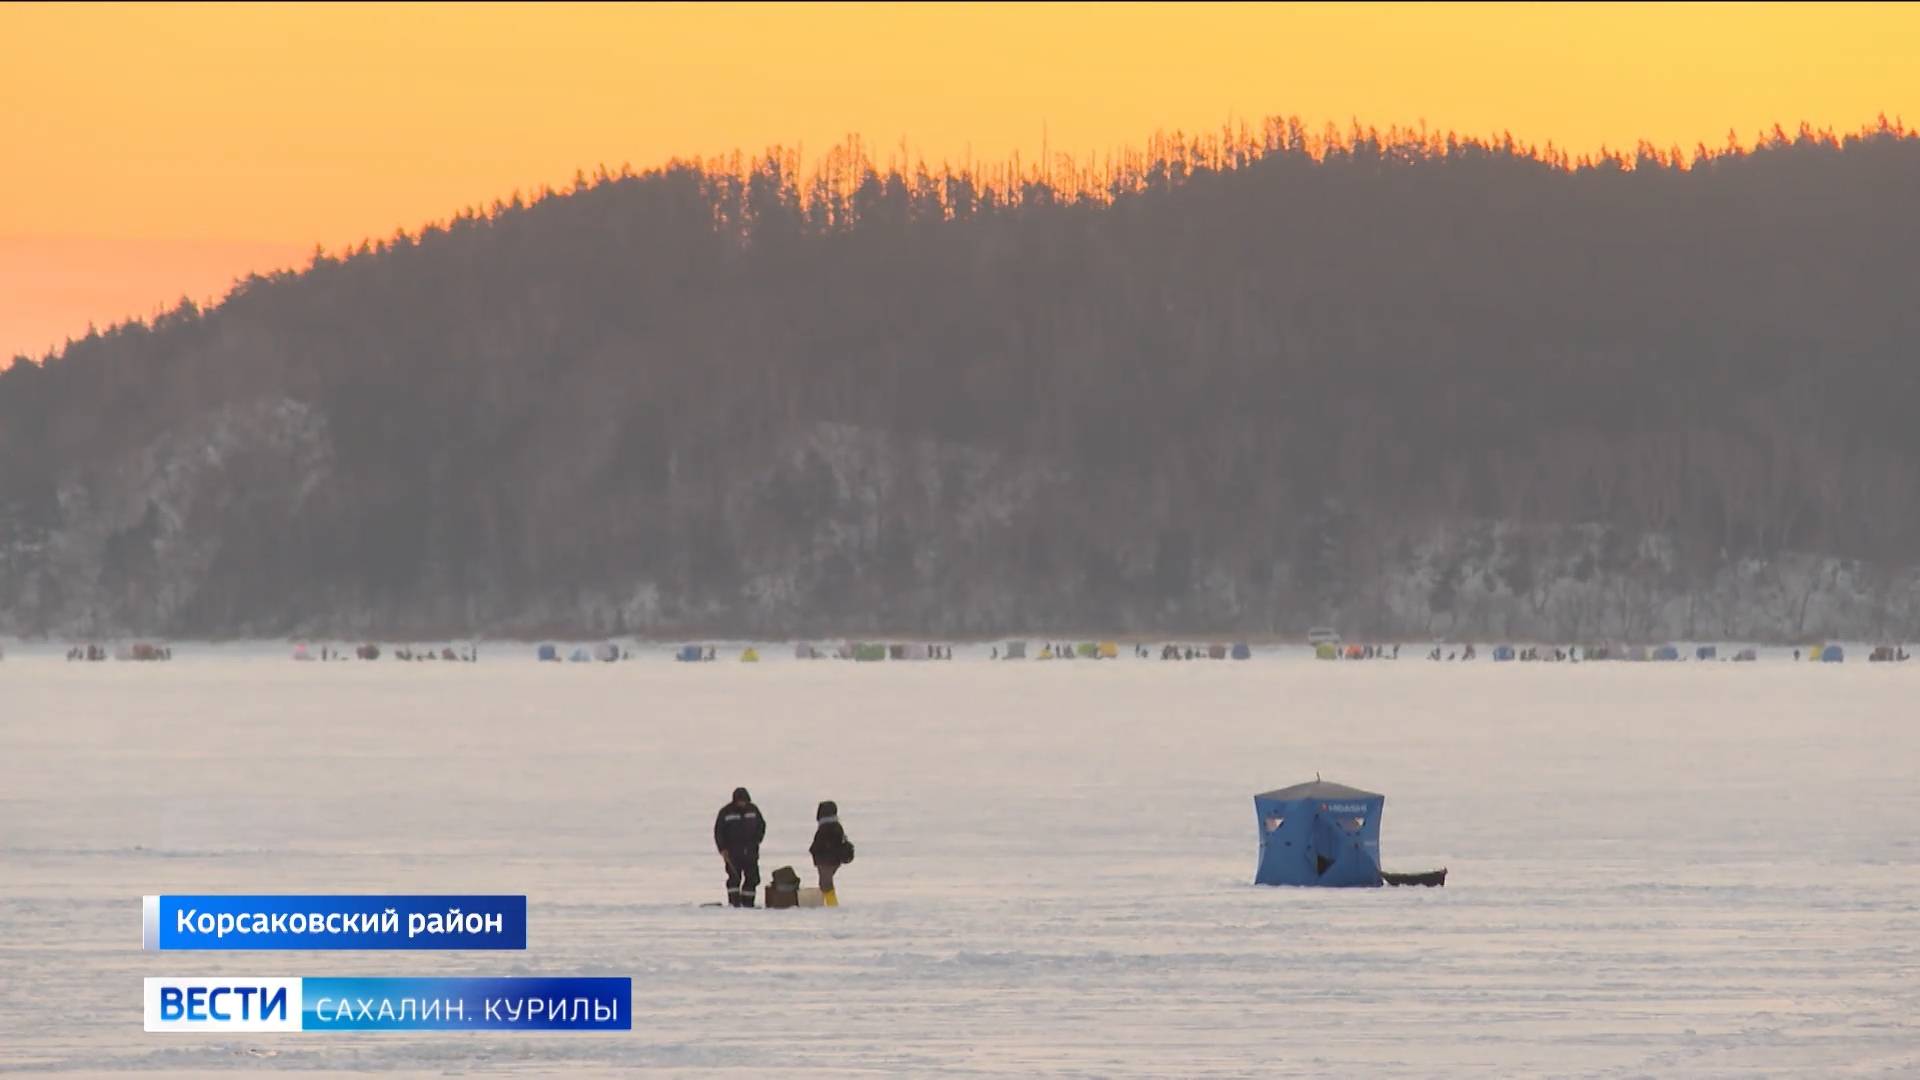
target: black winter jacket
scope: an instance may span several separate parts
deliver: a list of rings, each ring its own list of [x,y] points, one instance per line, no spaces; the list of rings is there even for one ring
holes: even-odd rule
[[[757,806],[750,802],[742,808],[729,801],[717,814],[714,829],[714,838],[717,850],[724,854],[744,854],[757,856],[759,847],[766,833],[766,824]]]
[[[849,861],[845,856],[849,845],[845,831],[836,819],[830,818],[819,823],[809,851],[815,865],[827,864],[838,865]]]

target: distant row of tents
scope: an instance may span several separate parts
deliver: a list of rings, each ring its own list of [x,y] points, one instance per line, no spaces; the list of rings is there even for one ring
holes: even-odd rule
[[[109,659],[137,662],[158,662],[172,660],[171,646],[163,646],[145,642],[118,644],[110,653],[106,648],[97,644],[76,645],[70,648],[65,655],[66,661],[97,662]]]
[[[863,662],[898,661],[952,660],[952,646],[947,644],[850,642],[827,648],[803,642],[794,647],[797,659],[839,659]],[[1121,657],[1121,647],[1117,641],[1044,642],[1032,651],[1027,640],[1010,640],[992,647],[992,658],[998,660],[1115,660]],[[1161,660],[1226,659],[1247,660],[1253,655],[1247,643],[1217,644],[1206,645],[1164,645],[1160,653]],[[710,647],[691,645],[682,647],[677,660],[710,660],[714,658]],[[1153,654],[1147,646],[1135,645],[1132,654],[1137,658],[1148,658]]]
[[[1680,647],[1670,644],[1651,646],[1591,645],[1544,649],[1534,646],[1517,649],[1512,644],[1500,644],[1491,649],[1490,658],[1495,662],[1534,661],[1583,661],[1678,662],[1685,658]],[[1794,652],[1795,660],[1841,664],[1847,658],[1843,646],[1836,644],[1817,644]],[[1692,658],[1697,661],[1753,662],[1758,660],[1758,651],[1750,647],[1740,649],[1728,657],[1721,657],[1718,645],[1699,645],[1694,648]],[[1904,649],[1889,645],[1874,647],[1868,657],[1869,662],[1903,662],[1911,657]],[[1427,654],[1429,660],[1472,660],[1477,658],[1476,648],[1470,644],[1460,650],[1443,653],[1443,647],[1437,646]],[[1337,659],[1337,647],[1323,644],[1316,648],[1321,659]],[[1353,647],[1348,648],[1350,659]]]
[[[1501,644],[1489,650],[1492,662],[1578,661],[1676,662],[1684,659],[1680,647],[1670,644],[1653,646],[1596,644],[1550,648]],[[952,645],[847,641],[830,647],[801,642],[793,647],[796,660],[842,659],[860,662],[952,660]],[[1116,641],[1048,642],[1031,651],[1026,640],[1010,640],[992,647],[994,660],[1114,660],[1122,654]],[[536,659],[543,662],[615,662],[634,659],[632,652],[611,641],[567,647],[545,642],[536,646]],[[1161,645],[1158,655],[1161,660],[1249,660],[1254,652],[1247,642]],[[1398,659],[1399,647],[1347,644],[1322,639],[1312,647],[1320,660]],[[469,645],[465,651],[398,648],[393,655],[398,660],[475,661],[478,649]],[[128,660],[170,660],[171,649],[138,643],[117,648],[113,658]],[[1795,659],[1832,663],[1844,662],[1845,649],[1837,644],[1822,644],[1795,651]],[[711,662],[719,659],[718,647],[708,644],[684,644],[673,653],[678,662]],[[347,659],[341,649],[322,647],[317,653],[304,642],[294,647],[293,658],[298,661]],[[1475,660],[1480,655],[1473,644],[1449,652],[1437,645],[1426,655],[1429,660]],[[1903,648],[1881,644],[1867,658],[1872,662],[1906,661],[1910,656]],[[108,652],[95,644],[70,650],[69,660],[105,660]],[[1722,660],[1717,645],[1699,645],[1692,650],[1695,661]],[[382,654],[379,645],[368,643],[354,648],[354,659],[377,660]],[[1744,647],[1725,659],[1735,662],[1757,661],[1757,650]],[[759,649],[748,645],[736,657],[742,662],[758,662]],[[1133,657],[1145,659],[1155,655],[1150,646],[1133,645]]]
[[[550,643],[540,644],[536,650],[536,659],[542,662],[570,662],[577,663],[598,662],[609,663],[632,659],[631,653],[612,642],[602,642],[591,645],[577,645],[566,652],[563,658],[560,646]]]
[[[334,662],[350,660],[375,661],[385,655],[379,644],[363,643],[353,647],[350,652],[344,647],[325,644],[315,647],[305,643],[297,643],[292,650],[291,659],[297,662]],[[390,654],[393,660],[408,662],[443,661],[472,663],[478,660],[478,645],[469,644],[457,649],[451,645],[436,649],[432,647],[402,646],[393,648]]]

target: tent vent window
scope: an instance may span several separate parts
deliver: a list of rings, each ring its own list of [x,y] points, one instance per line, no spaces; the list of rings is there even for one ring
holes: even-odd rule
[[[1270,834],[1277,831],[1283,826],[1285,819],[1283,816],[1271,816],[1266,818],[1264,823],[1266,832]]]
[[[1363,816],[1336,817],[1336,822],[1347,834],[1358,834],[1364,826],[1367,819]]]

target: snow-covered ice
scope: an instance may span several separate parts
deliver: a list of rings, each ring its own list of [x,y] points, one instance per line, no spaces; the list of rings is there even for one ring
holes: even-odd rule
[[[0,1071],[189,1074],[268,1067],[364,1073],[522,1075],[652,1069],[673,1075],[1254,1076],[1920,1076],[1920,664],[1325,664],[1274,658],[1245,663],[819,663],[671,664],[655,649],[630,664],[536,665],[524,646],[487,646],[481,664],[292,664],[278,646],[180,649],[173,664],[64,664],[52,652],[11,647],[0,667]],[[139,987],[145,974],[623,974],[635,977],[636,1030],[608,1035],[292,1035],[218,1039],[142,1032]],[[140,895],[172,892],[512,892],[530,897],[527,953],[141,953]],[[1389,869],[1451,868],[1445,889],[1301,890],[1255,888],[1252,794],[1318,774],[1387,794],[1382,846]],[[860,858],[842,872],[840,910],[750,913],[699,907],[725,892],[710,823],[734,785],[748,785],[772,824],[762,867],[805,863],[815,801],[836,798]]]

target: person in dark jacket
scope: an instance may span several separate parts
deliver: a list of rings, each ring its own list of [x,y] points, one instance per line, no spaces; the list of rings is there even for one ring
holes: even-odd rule
[[[756,892],[760,879],[758,864],[759,847],[765,836],[766,826],[763,816],[751,800],[747,789],[740,787],[734,790],[732,800],[718,812],[714,827],[714,840],[726,866],[729,902],[734,907],[754,907]]]
[[[817,870],[824,903],[828,906],[837,906],[837,898],[834,889],[834,875],[841,865],[853,860],[853,847],[837,817],[837,804],[832,801],[822,801],[816,811],[817,829],[809,851]]]

